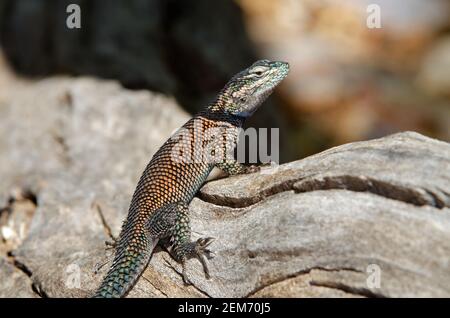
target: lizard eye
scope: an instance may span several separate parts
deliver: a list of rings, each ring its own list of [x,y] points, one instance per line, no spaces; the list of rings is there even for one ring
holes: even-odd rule
[[[263,74],[267,69],[268,68],[263,66],[259,66],[254,68],[248,73],[253,74],[254,74],[258,76],[264,75]]]

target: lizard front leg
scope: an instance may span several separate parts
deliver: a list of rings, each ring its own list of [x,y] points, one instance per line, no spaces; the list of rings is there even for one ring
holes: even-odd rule
[[[247,166],[233,159],[228,159],[225,161],[223,161],[216,164],[216,167],[220,169],[230,176],[235,175],[252,173],[260,171],[260,167],[255,165]]]

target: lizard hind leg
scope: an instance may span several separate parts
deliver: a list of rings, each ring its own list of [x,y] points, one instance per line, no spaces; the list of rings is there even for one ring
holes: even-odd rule
[[[126,221],[123,226],[120,238],[115,245],[116,250],[112,265],[93,297],[124,297],[134,285],[146,267],[151,257],[154,248],[160,239],[164,238],[172,233],[175,226],[177,211],[175,204],[168,204],[153,212],[147,221],[137,217]]]
[[[102,268],[113,260],[113,256],[106,256],[104,260],[101,262],[96,263],[93,270],[94,272],[94,274],[98,274],[99,272]],[[108,252],[115,249],[117,246],[117,240],[115,237],[111,237],[112,241],[105,241],[105,251]]]
[[[189,217],[189,212],[187,204],[183,203],[178,203],[178,210],[176,220],[176,224],[171,236],[172,250],[172,254],[177,261],[181,262],[183,271],[182,272],[183,279],[186,284],[192,284],[186,273],[186,261],[191,258],[196,258],[201,262],[205,276],[208,280],[210,276],[206,258],[207,259],[212,259],[212,252],[207,247],[215,240],[211,237],[205,238],[200,238],[196,241],[191,241],[191,231]]]

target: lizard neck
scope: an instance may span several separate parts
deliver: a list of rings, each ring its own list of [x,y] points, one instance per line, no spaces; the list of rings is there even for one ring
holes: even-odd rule
[[[197,114],[200,116],[212,120],[216,121],[219,123],[221,122],[228,123],[236,127],[242,127],[245,121],[246,117],[238,116],[233,114],[228,111],[229,105],[225,104],[223,100],[219,97],[217,101],[213,103],[204,110]]]

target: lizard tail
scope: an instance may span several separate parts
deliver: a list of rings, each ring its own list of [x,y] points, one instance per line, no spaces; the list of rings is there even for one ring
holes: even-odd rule
[[[150,260],[152,252],[158,241],[158,240],[149,238],[144,232],[135,231],[131,237],[127,237],[119,241],[115,256],[111,267],[93,297],[96,298],[117,298],[125,296],[134,285],[147,266]]]

